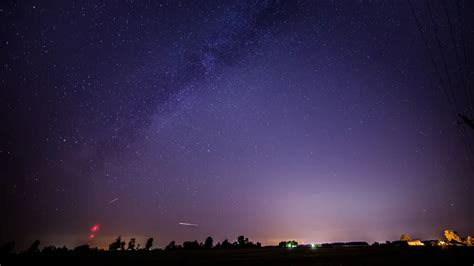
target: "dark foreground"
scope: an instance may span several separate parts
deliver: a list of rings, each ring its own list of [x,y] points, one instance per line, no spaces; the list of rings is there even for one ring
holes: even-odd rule
[[[81,254],[71,252],[60,254],[14,254],[0,257],[0,266],[17,265],[142,265],[286,265],[407,265],[474,265],[474,247],[447,247],[443,248],[427,247],[360,247],[358,248],[340,248],[290,249],[269,248],[251,249],[213,250],[186,250],[162,251],[110,252],[106,251]]]

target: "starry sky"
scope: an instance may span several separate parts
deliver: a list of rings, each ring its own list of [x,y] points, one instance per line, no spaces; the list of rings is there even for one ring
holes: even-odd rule
[[[104,247],[117,236],[136,237],[139,242],[151,236],[160,247],[172,241],[202,240],[210,234],[216,242],[243,234],[264,244],[274,244],[287,239],[295,239],[301,242],[372,241],[396,240],[404,232],[416,238],[432,239],[441,237],[445,228],[455,229],[463,235],[474,232],[474,198],[473,163],[467,146],[474,146],[474,132],[458,122],[457,112],[473,116],[469,90],[472,77],[474,29],[473,4],[468,1],[429,1],[430,11],[424,1],[412,1],[413,7],[439,70],[435,70],[407,1],[26,1],[2,1],[0,5],[0,57],[1,115],[0,241],[16,240],[19,248],[25,247],[36,238],[47,244],[75,246],[86,243]],[[88,239],[89,228],[96,224],[101,226],[94,239]],[[443,90],[447,88],[456,101],[451,103]],[[183,226],[178,223],[195,223],[199,226]]]

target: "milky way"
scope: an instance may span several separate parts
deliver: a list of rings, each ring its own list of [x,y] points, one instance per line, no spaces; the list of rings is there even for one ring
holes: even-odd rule
[[[172,240],[203,240],[210,234],[218,241],[244,234],[252,239],[269,245],[289,238],[307,242],[395,240],[404,231],[418,238],[436,239],[446,227],[465,233],[473,233],[473,164],[466,152],[467,143],[473,143],[474,134],[460,124],[443,91],[407,2],[239,1],[122,1],[118,2],[72,1],[23,1],[1,3],[1,118],[1,241],[15,239],[21,246],[39,238],[44,243],[73,246],[83,243],[106,247],[116,236],[144,238],[153,236],[160,247]],[[469,51],[473,40],[472,6],[462,6],[460,14],[453,0],[448,6],[458,47],[454,49],[442,3],[434,0],[431,4],[448,66],[453,92],[457,98],[456,111],[473,116],[463,86],[472,76],[465,66],[474,63],[471,56],[462,57],[462,36]],[[417,1],[414,6],[440,69],[443,65],[425,4]],[[100,233],[89,239],[90,227],[100,224]],[[200,226],[179,226],[183,221]],[[457,64],[464,67],[465,72],[458,71]]]

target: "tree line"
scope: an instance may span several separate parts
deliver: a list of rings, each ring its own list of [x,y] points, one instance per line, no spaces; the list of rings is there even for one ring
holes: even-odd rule
[[[192,241],[185,241],[180,245],[173,240],[167,245],[161,249],[157,248],[154,250],[186,250],[209,249],[227,249],[250,248],[262,248],[261,242],[254,243],[242,234],[236,241],[231,242],[227,239],[214,245],[214,241],[211,236],[207,237],[204,242]],[[445,230],[444,233],[445,240],[436,239],[434,240],[412,240],[406,233],[401,235],[400,240],[391,242],[387,241],[384,243],[373,242],[372,246],[407,246],[414,242],[421,243],[426,246],[474,246],[474,238],[469,235],[462,237],[454,230]],[[120,251],[148,251],[152,250],[154,243],[154,239],[149,237],[142,248],[133,237],[126,243],[119,235],[113,242],[108,245],[108,250],[113,252]],[[67,252],[71,251],[78,252],[83,252],[100,251],[97,247],[92,248],[87,244],[78,246],[71,250],[64,246],[63,247],[47,246],[40,249],[40,241],[36,239],[24,253],[38,253]],[[304,248],[327,247],[342,247],[369,246],[368,242],[343,242],[299,245],[294,239],[287,241],[281,241],[278,246],[281,248],[296,248],[300,247]],[[0,245],[0,254],[8,254],[13,252],[15,248],[15,242],[11,241]]]
[[[198,242],[197,240],[191,241],[186,241],[181,244],[183,245],[177,245],[174,240],[164,247],[164,250],[191,249],[219,249],[242,248],[257,248],[261,247],[261,243],[259,242],[254,243],[244,236],[242,235],[237,238],[237,241],[231,242],[227,239],[214,245],[214,241],[211,236],[207,237],[204,242]],[[122,250],[140,250],[139,244],[137,247],[135,238],[131,238],[127,244],[121,239],[120,235],[116,240],[109,245],[109,250],[113,251]],[[153,243],[153,238],[149,238],[146,242],[144,250],[151,250]]]
[[[184,241],[181,245],[175,243],[177,242],[173,240],[162,249],[167,250],[184,250],[207,249],[258,248],[262,247],[260,242],[254,243],[244,236],[240,235],[235,242],[231,242],[227,239],[214,245],[214,241],[211,236],[207,237],[204,242],[198,242],[197,240],[191,241]],[[153,249],[154,243],[154,238],[148,238],[143,247],[141,247],[139,243],[137,243],[136,238],[132,238],[127,242],[123,241],[121,236],[118,236],[113,242],[109,244],[108,249],[110,251],[148,251]],[[40,249],[40,240],[35,240],[24,253],[38,253],[67,252],[67,251],[82,252],[99,251],[98,247],[92,248],[87,244],[78,246],[71,250],[66,247],[47,246]],[[0,254],[5,254],[12,253],[15,248],[15,242],[11,241],[0,246]]]

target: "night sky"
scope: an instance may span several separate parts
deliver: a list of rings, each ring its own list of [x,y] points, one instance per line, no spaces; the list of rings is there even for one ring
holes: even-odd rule
[[[282,240],[295,239],[301,242],[372,241],[396,240],[404,231],[415,238],[430,239],[440,238],[444,229],[455,229],[463,235],[474,232],[474,166],[467,143],[474,147],[474,131],[458,122],[457,112],[473,117],[468,89],[473,80],[474,5],[468,1],[447,1],[448,21],[443,1],[429,1],[435,27],[431,23],[427,5],[424,1],[411,1],[438,68],[436,72],[407,1],[94,1],[25,1],[1,1],[0,74],[1,102],[0,241],[15,240],[19,249],[38,239],[47,244],[74,246],[84,243],[104,247],[120,234],[125,240],[136,236],[138,243],[151,236],[160,247],[172,241],[203,240],[210,234],[216,242],[243,234],[264,244],[274,244]],[[97,223],[101,228],[94,239],[89,239],[89,228]],[[443,87],[456,97],[454,104],[447,99]],[[186,226],[178,223],[193,223],[199,226]],[[435,28],[442,50],[437,46]],[[447,76],[440,50],[446,62]]]

